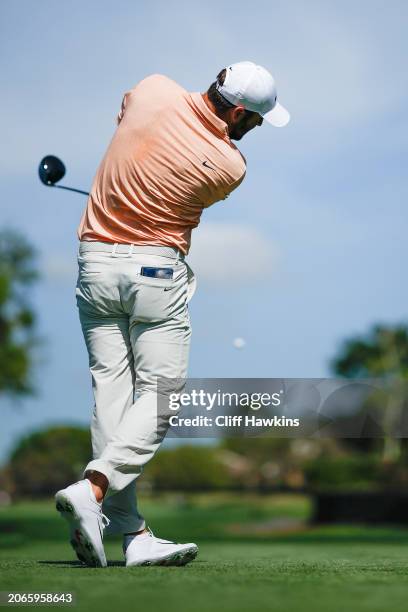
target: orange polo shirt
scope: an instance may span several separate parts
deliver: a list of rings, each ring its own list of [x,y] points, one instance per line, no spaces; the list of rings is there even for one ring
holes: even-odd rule
[[[192,229],[198,225],[203,208],[227,197],[243,180],[246,170],[245,159],[228,137],[227,124],[215,115],[206,105],[200,93],[189,93],[171,79],[161,75],[153,75],[144,79],[124,95],[117,121],[118,126],[95,176],[89,198],[78,229],[79,240],[176,246],[185,254],[189,252]]]

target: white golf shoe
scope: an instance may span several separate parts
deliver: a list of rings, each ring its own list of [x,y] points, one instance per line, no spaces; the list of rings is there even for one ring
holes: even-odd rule
[[[89,566],[96,567],[106,567],[107,563],[103,546],[103,530],[109,523],[109,519],[102,513],[101,504],[97,502],[89,480],[85,479],[57,492],[55,496],[56,508],[69,523],[70,531],[70,542],[79,560]]]
[[[195,543],[180,544],[154,537],[156,536],[149,530],[137,536],[125,536],[123,550],[125,554],[127,567],[136,566],[155,566],[159,565],[168,566],[183,566],[196,558],[199,549]]]

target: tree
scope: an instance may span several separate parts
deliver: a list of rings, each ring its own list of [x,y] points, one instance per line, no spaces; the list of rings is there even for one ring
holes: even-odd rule
[[[3,476],[11,494],[17,497],[46,497],[52,495],[58,490],[81,478],[83,469],[92,457],[91,439],[89,430],[80,427],[58,426],[29,434],[18,442],[11,454],[9,462],[6,467]]]
[[[391,400],[386,407],[382,406],[383,414],[382,420],[385,432],[383,458],[388,462],[399,458],[404,445],[392,435],[395,423],[401,422],[403,412],[406,406],[406,394],[408,378],[408,327],[402,324],[392,327],[376,324],[366,336],[348,339],[344,344],[338,354],[331,362],[331,368],[334,373],[343,376],[352,378],[363,377],[381,377],[387,386]]]
[[[218,456],[217,449],[213,447],[185,445],[170,449],[161,449],[150,463],[145,467],[145,477],[155,490],[198,491],[217,489],[221,489],[229,486],[230,480],[227,471]]]
[[[13,230],[1,229],[0,234],[0,393],[14,397],[30,394],[34,391],[31,376],[33,361],[33,350],[37,342],[34,335],[35,323],[35,316],[27,298],[27,289],[39,276],[35,267],[36,253],[34,249],[20,233]]]

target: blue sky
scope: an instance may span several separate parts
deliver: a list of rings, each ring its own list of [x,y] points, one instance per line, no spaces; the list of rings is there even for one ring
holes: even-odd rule
[[[1,400],[0,461],[5,457],[18,436],[47,423],[88,423],[92,401],[86,354],[75,306],[77,227],[86,200],[82,196],[43,187],[37,177],[38,162],[46,153],[61,156],[67,167],[66,184],[89,190],[99,163],[112,136],[123,93],[148,74],[163,72],[191,91],[204,91],[224,65],[249,59],[265,66],[276,76],[279,100],[292,112],[289,127],[277,130],[265,124],[245,137],[239,145],[248,162],[244,183],[227,199],[204,212],[201,225],[193,235],[190,262],[198,277],[198,288],[190,307],[193,328],[190,377],[317,377],[329,375],[328,364],[343,338],[366,331],[375,322],[393,323],[407,320],[406,227],[408,122],[406,113],[408,92],[407,53],[408,4],[402,1],[261,1],[250,7],[238,2],[92,1],[1,1],[0,6],[1,87],[1,224],[22,230],[38,248],[43,279],[32,295],[39,318],[39,334],[45,339],[37,368],[38,395],[15,407]],[[244,337],[247,347],[239,351],[232,346],[234,337]]]

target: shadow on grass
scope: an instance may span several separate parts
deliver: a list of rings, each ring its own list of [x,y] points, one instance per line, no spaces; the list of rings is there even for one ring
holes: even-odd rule
[[[78,567],[83,567],[82,563],[78,561],[66,560],[40,560],[39,559],[38,564],[43,565],[55,565],[59,566],[61,565],[65,566]]]
[[[85,565],[78,561],[65,560],[42,560],[38,561],[39,566],[40,565],[62,567],[68,567],[74,569],[92,569],[99,570],[102,568],[93,568]],[[107,568],[118,567],[126,568],[125,561],[108,561]],[[199,559],[194,559],[194,566],[201,565],[206,565],[207,562]],[[142,568],[139,566],[134,568],[127,568],[128,570],[133,569],[138,570],[143,569],[151,571],[151,567]],[[188,565],[184,566],[175,566],[179,571],[188,568]]]
[[[37,564],[43,565],[71,567],[75,569],[79,568],[80,569],[101,569],[99,568],[93,568],[85,565],[79,561],[63,560],[40,560]],[[108,567],[125,567],[125,561],[108,561]]]

